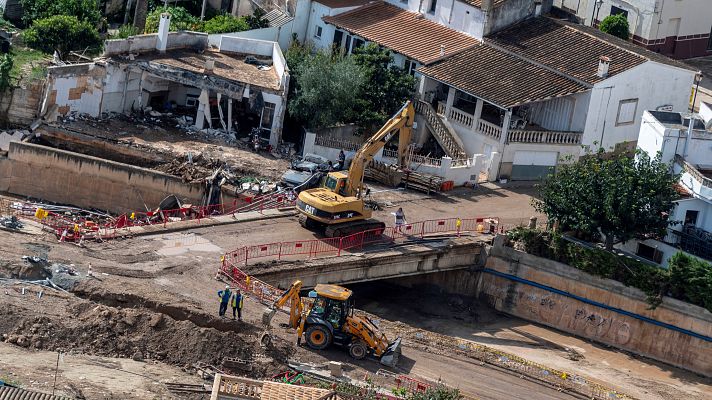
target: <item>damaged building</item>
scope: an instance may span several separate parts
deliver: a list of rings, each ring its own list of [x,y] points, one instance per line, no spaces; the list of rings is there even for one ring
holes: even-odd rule
[[[214,129],[240,136],[248,135],[258,129],[262,139],[274,146],[280,143],[289,83],[288,67],[277,42],[222,36],[217,48],[209,47],[207,34],[187,31],[169,32],[170,14],[162,14],[158,33],[134,36],[124,39],[106,40],[103,56],[87,63],[49,67],[47,86],[42,104],[42,115],[48,123],[72,113],[84,114],[95,117],[112,113],[149,112],[171,113],[188,129]]]

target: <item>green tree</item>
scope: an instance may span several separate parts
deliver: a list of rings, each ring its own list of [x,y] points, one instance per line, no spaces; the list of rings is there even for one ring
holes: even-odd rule
[[[546,177],[539,187],[540,200],[533,201],[534,208],[548,216],[549,221],[558,221],[563,229],[570,229],[587,233],[593,237],[604,234],[606,249],[611,250],[616,239],[624,242],[634,237],[663,236],[670,223],[668,216],[678,195],[673,186],[678,180],[678,176],[671,174],[668,165],[662,162],[659,155],[652,160],[645,152],[637,152],[635,158],[625,154],[605,154],[601,148],[597,153],[584,156],[577,163],[561,166],[557,172]]]
[[[393,57],[390,51],[372,43],[354,50],[353,56],[357,64],[362,67],[366,75],[365,83],[358,100],[354,105],[356,116],[356,122],[363,127],[382,124],[408,100],[414,95],[416,82],[414,77],[408,74],[402,69],[391,65],[393,61]]]
[[[102,15],[98,0],[21,0],[23,11],[22,20],[24,24],[28,26],[38,20],[47,18],[58,15],[62,15],[75,16],[78,20],[89,22],[92,26],[97,27],[102,18]]]
[[[679,252],[669,259],[669,268],[671,276],[670,281],[670,295],[675,298],[701,306],[712,311],[712,265],[709,263],[683,253]]]
[[[599,25],[600,30],[607,33],[620,38],[624,40],[629,40],[630,35],[629,24],[626,16],[622,14],[608,15]]]
[[[310,56],[305,56],[298,62],[296,57],[303,57],[302,51],[295,50],[288,55],[295,63],[291,64],[287,61],[290,68],[295,77],[296,83],[293,94],[288,104],[288,109],[293,118],[305,124],[308,128],[316,129],[351,120],[353,116],[352,106],[364,83],[365,74],[362,68],[350,57],[335,56],[327,52],[322,51]]]
[[[171,15],[171,18],[169,30],[174,31],[185,30],[202,31],[202,22],[183,7],[158,7],[149,13],[146,18],[145,31],[147,33],[154,33],[158,31],[160,20],[160,15],[165,12]]]
[[[263,18],[266,13],[260,8],[256,8],[251,16],[245,16],[246,21],[250,27],[250,29],[254,29],[267,28],[269,25],[269,21]]]
[[[244,17],[237,17],[227,14],[222,14],[211,19],[204,23],[202,31],[209,34],[214,34],[245,31],[250,29],[250,25],[246,21]]]
[[[14,61],[12,55],[6,52],[0,59],[0,92],[5,92],[11,85],[11,71],[14,65]]]
[[[34,21],[31,27],[25,30],[22,34],[27,45],[32,48],[51,54],[56,50],[63,58],[69,51],[78,50],[82,50],[88,47],[94,47],[101,46],[102,42],[96,29],[89,21],[80,21],[75,16],[59,15],[51,17]]]

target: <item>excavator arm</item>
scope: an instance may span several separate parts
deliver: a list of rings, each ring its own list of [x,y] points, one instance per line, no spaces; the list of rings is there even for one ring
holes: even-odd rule
[[[363,179],[366,166],[373,158],[376,153],[397,133],[399,136],[398,157],[399,165],[404,166],[406,162],[406,152],[411,140],[412,130],[415,114],[415,110],[411,101],[407,101],[400,110],[383,125],[355,154],[348,172],[348,177],[346,183],[346,191],[348,195],[361,197],[363,186]]]
[[[276,312],[286,305],[289,301],[290,304],[289,319],[289,324],[294,330],[300,327],[304,305],[299,294],[302,287],[302,282],[298,280],[292,284],[290,288],[283,293],[263,314],[262,321],[265,326],[270,326],[272,320]]]

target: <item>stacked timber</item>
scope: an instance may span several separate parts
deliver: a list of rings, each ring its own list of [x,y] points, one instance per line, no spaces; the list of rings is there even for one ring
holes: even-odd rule
[[[427,174],[415,171],[408,170],[404,171],[403,180],[406,189],[412,189],[427,193],[436,192],[440,190],[445,180],[444,178],[436,175]]]
[[[372,181],[378,182],[391,187],[396,187],[402,184],[407,188],[428,193],[440,191],[445,179],[439,176],[424,173],[411,170],[404,170],[393,164],[388,164],[373,160],[367,167],[365,173],[365,178]]]
[[[402,181],[403,173],[396,165],[388,164],[381,162],[372,160],[366,169],[365,174],[365,178],[374,181],[387,185],[391,187],[396,187],[400,185]]]

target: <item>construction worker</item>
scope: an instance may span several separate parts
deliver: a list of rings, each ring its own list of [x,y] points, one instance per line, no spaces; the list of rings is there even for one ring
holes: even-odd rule
[[[401,226],[405,224],[406,222],[405,215],[403,211],[402,207],[399,207],[397,211],[393,214],[395,217],[395,223],[396,229],[399,233],[401,230]]]
[[[230,290],[230,286],[226,284],[225,289],[226,290],[218,291],[218,296],[220,297],[221,301],[219,311],[219,315],[220,317],[224,317],[228,306],[228,304],[232,294]]]
[[[345,168],[345,154],[343,150],[344,149],[341,149],[338,156],[338,167],[340,170],[344,170]]]
[[[231,305],[233,312],[233,320],[235,319],[237,314],[237,316],[239,321],[241,321],[241,315],[243,304],[243,297],[240,290],[238,288],[235,293],[232,296],[231,301]]]

